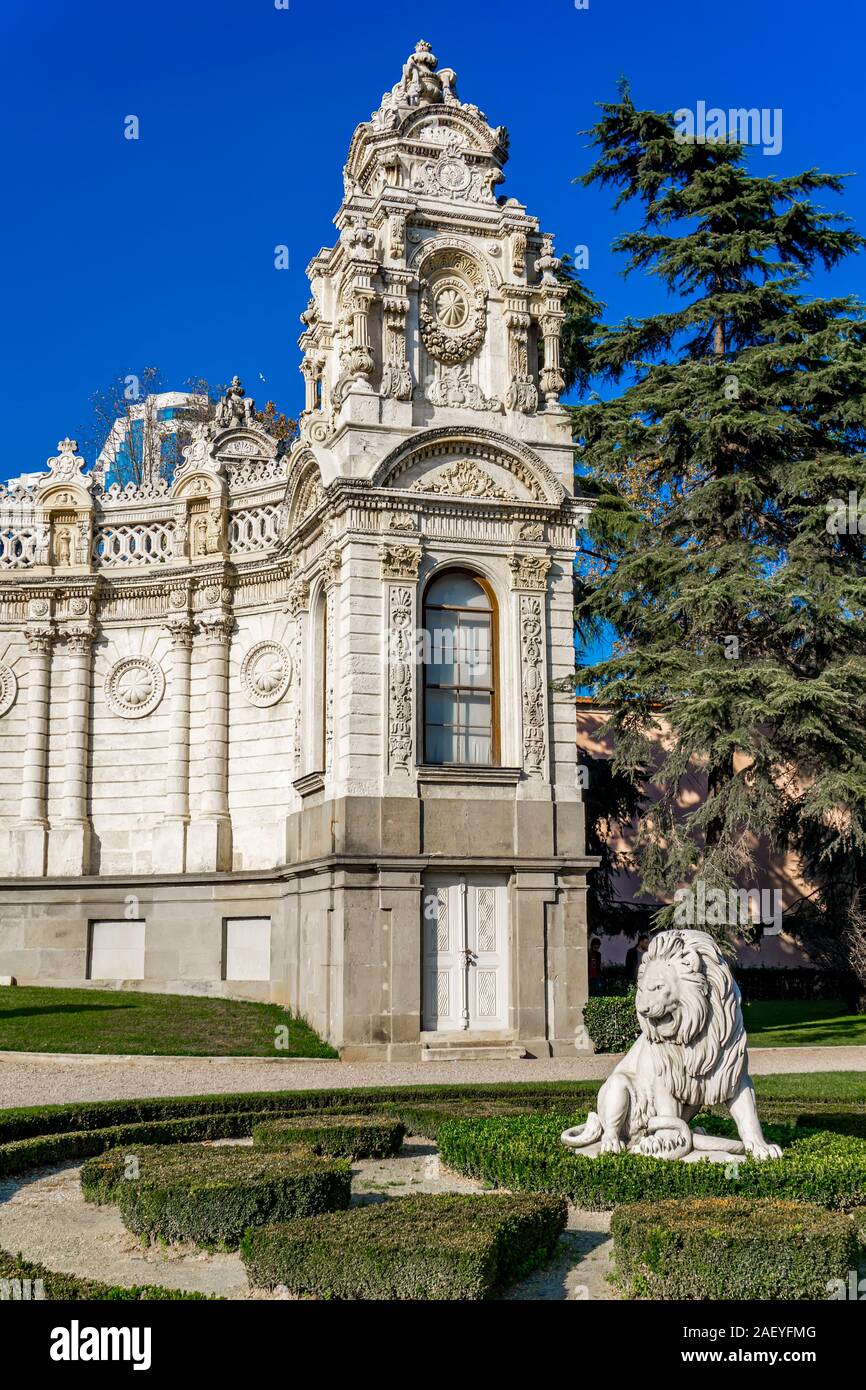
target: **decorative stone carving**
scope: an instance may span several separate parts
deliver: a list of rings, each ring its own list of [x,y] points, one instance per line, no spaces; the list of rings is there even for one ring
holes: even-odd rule
[[[389,595],[389,646],[388,751],[390,773],[401,772],[410,773],[413,766],[414,717],[413,712],[413,615],[414,589],[392,586]],[[415,573],[409,577],[417,578],[417,565]]]
[[[401,286],[395,284],[390,292],[383,297],[384,349],[384,361],[381,388],[382,395],[396,400],[407,401],[411,399],[413,387],[411,372],[406,357],[406,319],[409,309],[409,299],[405,294],[397,292]]]
[[[531,320],[528,313],[517,310],[506,314],[506,323],[509,335],[509,364],[510,384],[506,399],[506,409],[525,413],[531,413],[538,409],[538,393],[529,369],[528,346],[528,332]]]
[[[6,714],[15,702],[18,689],[17,678],[12,668],[3,661],[0,665],[0,717]]]
[[[509,564],[512,574],[512,589],[545,590],[547,585],[547,577],[550,566],[550,558],[544,555],[511,555],[509,559]]]
[[[419,318],[422,340],[430,357],[445,364],[454,364],[466,361],[482,346],[486,333],[486,296],[481,289],[471,287],[456,276],[448,276],[423,286],[419,301]]]
[[[427,401],[435,406],[489,411],[501,411],[501,403],[496,396],[487,397],[478,385],[471,380],[468,367],[455,365],[441,367],[437,376],[428,381],[425,394]]]
[[[418,529],[416,516],[412,514],[403,512],[396,512],[389,515],[387,526],[389,530],[394,531],[414,532]]]
[[[402,544],[398,545],[382,545],[379,549],[379,554],[382,564],[382,574],[384,579],[409,579],[416,580],[422,556],[421,547]]]
[[[527,596],[520,599],[521,671],[523,721],[523,767],[529,777],[543,777],[546,751],[545,685],[543,652],[544,636],[544,617],[543,602],[540,598]]]
[[[58,455],[47,460],[50,477],[46,482],[63,482],[72,483],[89,490],[93,479],[89,476],[84,476],[85,459],[77,455],[78,442],[66,437],[58,443]]]
[[[254,425],[253,414],[255,408],[253,399],[247,396],[239,378],[236,374],[216,408],[215,424],[222,429],[234,426]]]
[[[123,658],[115,663],[106,677],[104,688],[106,702],[111,712],[126,719],[138,719],[151,714],[159,705],[165,690],[165,680],[163,672],[158,663],[150,658],[140,655]]]
[[[456,73],[447,67],[437,71],[437,60],[427,41],[420,41],[404,65],[401,78],[389,92],[384,94],[380,106],[370,119],[374,130],[386,130],[391,128],[413,109],[420,106],[447,105],[460,105],[456,92]]]
[[[469,459],[456,461],[432,478],[421,478],[412,485],[411,491],[475,498],[502,500],[514,500],[514,494],[496,484],[490,474]]]
[[[269,707],[279,702],[288,690],[292,676],[292,666],[290,654],[281,643],[271,640],[255,643],[244,656],[240,669],[240,682],[243,693],[250,704],[260,707]]]
[[[685,1159],[695,1152],[709,1152],[724,1160],[730,1155],[747,1153],[759,1160],[782,1157],[780,1146],[765,1141],[758,1116],[754,1090],[748,1071],[747,1043],[738,988],[716,942],[707,932],[690,929],[669,929],[654,936],[639,968],[636,1007],[641,1035],[599,1091],[597,1112],[591,1112],[585,1124],[564,1130],[561,1141],[569,1148],[610,1153],[630,1151],[665,1159]],[[740,1141],[694,1133],[688,1123],[701,1109],[720,1104],[727,1106],[739,1132]]]
[[[501,170],[485,161],[476,165],[468,159],[460,136],[452,136],[438,159],[424,161],[416,173],[414,186],[418,193],[429,196],[452,199],[458,197],[474,203],[494,201],[494,187],[504,179]]]
[[[298,614],[309,607],[309,584],[306,580],[300,579],[295,582],[290,590],[288,595],[287,610],[293,617],[297,618]]]
[[[518,529],[518,536],[520,540],[531,542],[539,542],[544,540],[545,532],[545,528],[543,524],[539,522],[524,522],[519,524]]]
[[[325,586],[330,589],[339,581],[342,558],[341,551],[335,547],[326,553],[323,559],[323,574]]]

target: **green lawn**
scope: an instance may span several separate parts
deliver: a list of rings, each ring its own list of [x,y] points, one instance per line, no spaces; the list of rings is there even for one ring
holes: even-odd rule
[[[760,1075],[753,1078],[759,1100],[782,1099],[834,1102],[866,1102],[866,1072],[834,1072],[776,1074]]]
[[[866,1015],[847,1013],[842,1000],[786,1000],[782,1001],[758,1001],[742,1006],[750,1047],[779,1047],[853,1045],[866,1045]]]
[[[331,1058],[338,1055],[305,1024],[293,1018],[279,1005],[241,1002],[226,999],[114,991],[25,987],[0,988],[0,1050],[160,1055],[230,1055]],[[275,1030],[288,1026],[288,1047],[276,1047],[276,1040],[285,1038]]]

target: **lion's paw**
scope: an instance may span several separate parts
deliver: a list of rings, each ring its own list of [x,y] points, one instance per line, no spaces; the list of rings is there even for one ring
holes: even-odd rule
[[[600,1153],[618,1153],[623,1151],[626,1147],[624,1142],[618,1135],[612,1134],[605,1134],[600,1141]]]
[[[746,1141],[744,1146],[748,1154],[759,1161],[763,1161],[771,1159],[778,1159],[782,1157],[782,1150],[780,1146],[776,1144],[763,1141]]]
[[[684,1149],[681,1137],[678,1131],[672,1130],[665,1131],[661,1130],[652,1135],[644,1136],[635,1147],[634,1151],[647,1156],[666,1157],[673,1155]]]

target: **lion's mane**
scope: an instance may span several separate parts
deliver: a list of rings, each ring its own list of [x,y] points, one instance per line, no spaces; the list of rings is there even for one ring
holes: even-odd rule
[[[708,933],[696,930],[667,929],[652,938],[640,970],[656,959],[673,965],[680,991],[680,1020],[675,1039],[661,1039],[649,1019],[639,1018],[642,1034],[648,1045],[656,1074],[675,1098],[689,1105],[700,1106],[729,1101],[735,1095],[747,1064],[746,1039],[739,989],[716,943]]]

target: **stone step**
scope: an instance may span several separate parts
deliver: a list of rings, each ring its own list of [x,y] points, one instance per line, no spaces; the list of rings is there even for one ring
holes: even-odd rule
[[[446,1061],[517,1060],[526,1058],[527,1053],[521,1045],[513,1043],[465,1043],[461,1044],[424,1046],[421,1056],[423,1061],[438,1062]]]

